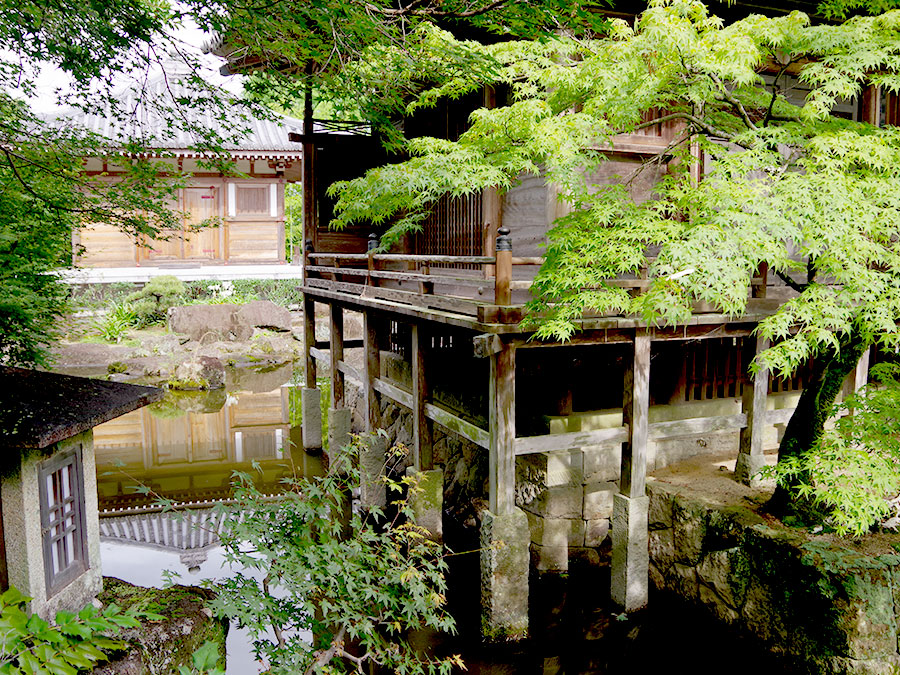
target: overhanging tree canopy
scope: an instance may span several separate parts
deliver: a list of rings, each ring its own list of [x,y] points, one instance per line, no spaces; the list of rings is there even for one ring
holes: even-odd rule
[[[692,0],[655,0],[632,27],[620,21],[600,40],[559,35],[555,40],[506,42],[479,48],[502,66],[487,84],[506,83],[514,94],[510,106],[474,112],[471,127],[457,142],[427,138],[410,141],[410,161],[373,170],[364,177],[333,187],[338,196],[336,228],[357,220],[389,223],[388,240],[417,228],[438,196],[468,194],[491,186],[510,187],[524,174],[543,174],[572,208],[550,231],[545,263],[536,279],[535,324],[539,335],[565,338],[573,332],[573,320],[588,310],[637,314],[661,323],[684,322],[694,300],[710,302],[733,316],[744,312],[751,278],[764,264],[799,293],[759,325],[758,333],[776,343],[757,363],[784,374],[815,357],[815,369],[780,449],[785,457],[809,447],[820,433],[844,377],[869,343],[897,346],[900,295],[900,130],[846,120],[834,113],[840,102],[860,96],[868,85],[895,92],[900,88],[900,12],[855,17],[838,25],[814,25],[801,12],[775,18],[754,15],[726,26]],[[665,153],[646,161],[641,169],[665,163],[667,170],[650,201],[636,202],[626,188],[633,175],[614,185],[595,185],[589,178],[620,135],[663,122],[678,122],[681,130]],[[651,289],[635,298],[606,280],[639,271],[651,246],[660,250],[649,271]],[[811,90],[803,102],[791,102],[786,95],[789,75]],[[458,91],[474,84],[461,79],[446,82],[431,94]],[[695,180],[699,151],[704,158],[704,179]]]

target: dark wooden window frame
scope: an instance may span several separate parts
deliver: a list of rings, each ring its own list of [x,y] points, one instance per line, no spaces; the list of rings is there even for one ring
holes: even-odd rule
[[[59,453],[40,463],[38,471],[42,545],[47,595],[49,597],[57,593],[88,569],[85,521],[85,504],[83,488],[82,449],[81,444]],[[51,505],[50,500],[52,496],[48,491],[48,479],[54,480],[53,475],[60,474],[67,466],[71,467],[70,471],[71,485],[70,495]],[[64,539],[69,533],[73,534],[72,541],[71,562],[54,574],[53,568],[53,548],[58,545],[65,546]],[[70,505],[72,509],[72,524],[66,528],[65,521],[69,518],[65,509]],[[63,524],[62,529],[55,534],[51,531],[59,523]]]

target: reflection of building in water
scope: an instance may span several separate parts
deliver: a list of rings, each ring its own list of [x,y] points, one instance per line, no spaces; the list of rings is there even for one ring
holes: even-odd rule
[[[137,485],[148,486],[154,493],[179,502],[196,504],[228,498],[233,470],[246,471],[256,476],[259,489],[268,492],[278,491],[281,479],[296,473],[318,472],[318,467],[297,466],[293,469],[290,449],[289,390],[286,386],[271,391],[257,393],[243,392],[220,396],[220,409],[210,412],[188,412],[177,406],[193,407],[202,401],[202,394],[194,398],[170,398],[161,405],[124,416],[95,430],[100,507],[102,512],[151,506],[155,497],[134,493]],[[308,464],[310,460],[305,456],[302,464]]]
[[[224,514],[211,509],[192,509],[179,512],[148,513],[120,516],[107,516],[100,520],[100,541],[133,545],[180,554],[180,562],[192,573],[199,571],[199,567],[207,558],[208,551],[218,545]]]

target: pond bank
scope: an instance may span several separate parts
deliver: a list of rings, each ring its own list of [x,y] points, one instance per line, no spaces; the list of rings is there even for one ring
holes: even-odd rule
[[[830,534],[814,534],[805,528],[789,527],[759,511],[771,492],[742,486],[710,462],[695,462],[660,472],[647,484],[650,498],[650,572],[653,585],[675,595],[783,657],[796,672],[823,673],[895,673],[900,662],[898,643],[900,620],[900,538],[891,534],[872,534],[860,540],[842,539]]]

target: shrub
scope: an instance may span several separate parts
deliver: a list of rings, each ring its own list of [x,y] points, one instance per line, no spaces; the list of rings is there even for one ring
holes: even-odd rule
[[[135,628],[140,626],[137,612],[123,612],[115,605],[109,605],[101,612],[89,605],[76,614],[68,612],[57,612],[54,625],[35,615],[28,616],[26,607],[30,599],[11,587],[0,596],[0,673],[73,673],[90,670],[99,662],[108,659],[103,650],[114,651],[124,649],[125,643],[108,637],[122,628]],[[144,617],[159,619],[158,615],[142,612]]]
[[[165,321],[168,309],[184,302],[186,289],[184,284],[174,276],[165,275],[152,278],[142,289],[128,296],[127,301],[133,303],[140,326],[146,326]]]
[[[257,657],[267,660],[271,674],[365,672],[379,665],[387,672],[445,675],[463,664],[458,656],[432,658],[414,649],[406,639],[407,632],[424,629],[453,632],[456,626],[446,610],[443,546],[429,539],[426,532],[412,523],[413,515],[408,499],[400,498],[389,507],[390,518],[380,508],[351,508],[350,489],[359,485],[358,454],[368,439],[356,437],[346,450],[332,452],[330,470],[325,476],[288,481],[288,491],[276,499],[259,493],[248,474],[237,474],[233,505],[220,506],[227,526],[220,539],[231,567],[247,570],[218,583],[213,607],[219,615],[238,621],[250,631]],[[396,497],[416,488],[416,479],[404,477],[400,482],[385,478],[387,493]],[[352,654],[346,647],[352,642],[359,647]]]

